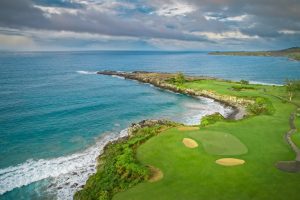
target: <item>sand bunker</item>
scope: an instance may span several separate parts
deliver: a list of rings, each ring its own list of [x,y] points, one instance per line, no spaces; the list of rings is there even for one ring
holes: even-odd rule
[[[176,128],[180,131],[188,131],[195,130],[199,130],[199,127],[183,126],[181,127]]]
[[[183,141],[182,141],[185,146],[189,148],[194,148],[198,147],[198,143],[192,139],[188,138],[184,138]]]
[[[163,174],[161,170],[157,168],[156,168],[153,166],[148,166],[148,167],[150,171],[150,176],[148,180],[150,182],[155,182],[161,180],[163,178]]]
[[[220,165],[227,166],[232,166],[241,165],[245,163],[245,161],[240,159],[230,158],[224,158],[216,160],[216,163]]]

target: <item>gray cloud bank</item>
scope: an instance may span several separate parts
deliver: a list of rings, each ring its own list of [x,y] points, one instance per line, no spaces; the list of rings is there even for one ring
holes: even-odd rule
[[[1,34],[7,36],[20,34],[24,36],[24,31],[35,31],[30,37],[37,42],[36,36],[41,43],[43,39],[47,41],[47,35],[43,38],[44,31],[61,32],[70,32],[74,34],[92,34],[110,36],[112,40],[117,38],[127,37],[163,48],[163,44],[172,48],[172,43],[179,48],[188,46],[201,49],[206,47],[219,48],[248,46],[254,49],[253,40],[261,44],[260,48],[275,48],[300,45],[300,0],[253,0],[249,1],[241,0],[173,0],[161,1],[157,0],[147,1],[125,1],[83,0],[62,1],[58,0],[53,1],[29,0],[1,0],[0,5],[0,46],[1,44]],[[14,30],[11,34],[8,30]]]

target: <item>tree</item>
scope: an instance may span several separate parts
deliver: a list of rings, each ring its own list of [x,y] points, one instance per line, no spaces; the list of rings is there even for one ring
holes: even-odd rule
[[[178,72],[175,78],[175,82],[178,84],[182,84],[186,81],[185,80],[184,74],[180,72],[179,74]]]
[[[285,87],[286,85],[286,90],[288,94],[289,98],[289,101],[292,101],[292,99],[294,96],[297,90],[298,92],[300,89],[300,81],[298,80],[291,80],[287,79],[286,82]]]
[[[249,81],[245,80],[241,80],[240,83],[246,85],[250,84],[249,83]]]

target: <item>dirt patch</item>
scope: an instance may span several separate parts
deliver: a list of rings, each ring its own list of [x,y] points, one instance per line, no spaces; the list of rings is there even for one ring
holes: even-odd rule
[[[159,169],[153,166],[151,166],[149,165],[148,167],[150,171],[150,176],[148,180],[150,182],[156,182],[162,179],[163,177],[163,172]]]
[[[183,141],[182,141],[185,146],[189,148],[194,148],[198,147],[198,143],[192,139],[188,138],[184,138]]]
[[[216,160],[216,163],[220,165],[227,166],[233,166],[242,165],[246,162],[244,160],[232,158],[224,158]]]
[[[188,131],[195,130],[199,130],[199,127],[183,126],[181,127],[176,128],[180,131]]]
[[[300,161],[281,161],[277,163],[276,166],[279,169],[286,172],[295,173],[300,172]]]

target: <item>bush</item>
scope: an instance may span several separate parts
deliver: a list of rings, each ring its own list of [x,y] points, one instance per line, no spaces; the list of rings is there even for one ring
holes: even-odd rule
[[[258,97],[255,99],[255,103],[253,104],[248,105],[247,109],[248,109],[249,112],[255,115],[264,114],[271,114],[275,111],[273,106],[271,102],[264,98]]]
[[[170,84],[180,85],[184,84],[186,81],[186,80],[183,73],[178,73],[174,76],[176,77],[173,77],[167,80],[167,82],[172,83]]]
[[[237,85],[233,85],[235,86],[232,86],[232,89],[236,91],[240,91],[244,89],[250,89],[248,90],[252,89],[256,89],[254,87],[250,86]]]
[[[97,172],[89,178],[86,184],[83,189],[79,191],[74,195],[74,199],[87,200],[108,200],[112,198],[115,193],[126,190],[131,187],[139,183],[148,179],[149,175],[149,171],[147,167],[138,162],[135,156],[136,149],[147,140],[160,132],[161,128],[165,127],[166,125],[154,125],[154,126],[142,128],[133,133],[134,135],[129,138],[125,139],[121,139],[117,141],[109,143],[104,149],[103,154],[99,156],[98,163]],[[174,124],[169,124],[168,126],[174,126]]]
[[[200,126],[203,127],[216,123],[216,122],[225,120],[225,118],[219,113],[215,113],[211,115],[204,116],[201,120]]]
[[[240,83],[246,85],[250,84],[249,83],[249,81],[245,80],[241,80]]]

